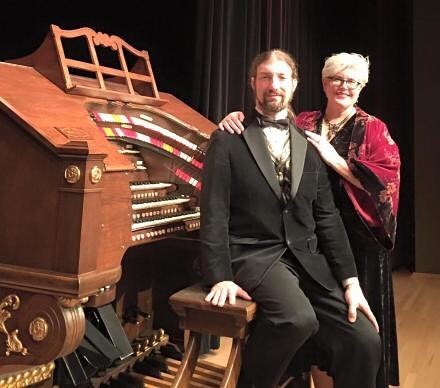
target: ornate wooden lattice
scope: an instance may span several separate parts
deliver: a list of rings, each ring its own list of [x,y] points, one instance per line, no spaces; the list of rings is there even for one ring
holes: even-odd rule
[[[160,98],[149,58],[148,52],[144,50],[140,51],[131,46],[118,36],[97,32],[90,28],[81,28],[73,30],[64,30],[55,25],[51,25],[52,34],[65,86],[65,90],[69,93],[120,101],[159,106],[168,101]],[[91,60],[90,62],[68,57],[64,45],[64,39],[84,38]],[[98,45],[111,50],[116,51],[119,62],[119,68],[102,65],[97,49]],[[138,59],[130,71],[127,65],[126,52]],[[95,75],[92,77],[88,77],[76,75],[71,71],[74,69]]]

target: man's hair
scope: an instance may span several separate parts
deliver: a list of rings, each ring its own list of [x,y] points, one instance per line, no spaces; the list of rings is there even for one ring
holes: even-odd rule
[[[251,64],[249,71],[249,83],[251,80],[251,78],[256,76],[258,66],[264,62],[270,59],[276,59],[284,62],[291,68],[292,72],[292,79],[297,80],[298,78],[298,70],[297,65],[295,59],[291,55],[284,51],[280,49],[275,49],[266,51],[259,54],[254,58]]]

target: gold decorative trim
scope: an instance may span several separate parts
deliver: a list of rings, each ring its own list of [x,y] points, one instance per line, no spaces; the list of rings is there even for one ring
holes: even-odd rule
[[[33,340],[39,342],[45,339],[48,333],[48,325],[45,319],[41,317],[37,317],[30,322],[29,327],[29,334],[32,336]]]
[[[87,302],[89,298],[87,297],[86,297],[79,299],[69,298],[63,297],[59,297],[58,300],[62,307],[69,308],[73,308],[78,306],[79,305],[87,303]]]
[[[6,310],[7,307],[9,307],[13,310],[17,310],[20,306],[20,300],[18,296],[14,294],[10,294],[4,298],[0,304],[0,333],[6,334],[6,348],[5,355],[8,356],[12,353],[21,353],[23,356],[28,354],[27,348],[22,345],[22,343],[18,337],[19,330],[17,329],[13,330],[12,332],[8,332],[5,323],[12,315],[10,311]]]
[[[9,388],[24,387],[29,386],[33,384],[39,383],[50,378],[55,367],[54,362],[49,362],[51,363],[30,368],[24,371],[20,371],[14,374],[9,375],[8,377],[0,378],[0,388]]]
[[[67,182],[71,184],[77,183],[79,181],[81,174],[81,172],[78,166],[73,165],[69,165],[65,170],[65,171],[64,175]]]
[[[93,184],[95,184],[99,182],[101,180],[102,176],[103,173],[101,167],[94,165],[90,171],[90,179]]]
[[[161,328],[159,328],[156,333],[156,341],[160,342],[161,341],[165,339],[165,330]]]

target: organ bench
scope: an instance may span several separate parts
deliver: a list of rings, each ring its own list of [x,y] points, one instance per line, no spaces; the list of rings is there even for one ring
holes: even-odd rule
[[[169,299],[169,303],[178,316],[181,329],[189,330],[189,337],[184,356],[171,387],[176,388],[190,387],[193,383],[192,376],[197,373],[196,369],[207,369],[211,367],[198,359],[202,334],[208,334],[232,338],[233,340],[227,364],[223,372],[223,377],[220,384],[215,386],[221,388],[236,388],[241,366],[241,359],[242,351],[249,328],[249,324],[255,318],[257,311],[257,304],[252,301],[248,301],[238,298],[235,305],[226,304],[222,307],[215,306],[204,300],[208,290],[201,285],[197,284],[181,290],[172,295]],[[308,388],[312,385],[309,373],[305,373],[299,378],[294,378],[286,374],[280,383],[279,388]]]
[[[241,363],[241,353],[249,322],[255,318],[257,307],[255,302],[238,299],[235,305],[227,304],[222,307],[215,306],[205,301],[206,291],[201,285],[195,285],[184,289],[172,295],[169,300],[172,307],[179,317],[180,328],[190,331],[189,339],[186,348],[185,355],[174,381],[172,387],[188,387],[195,369],[199,353],[202,333],[234,338],[229,358],[220,387],[225,388],[235,388],[238,379]]]

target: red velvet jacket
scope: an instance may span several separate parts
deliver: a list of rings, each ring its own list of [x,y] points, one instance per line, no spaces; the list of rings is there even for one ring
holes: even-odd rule
[[[391,137],[385,124],[379,119],[366,113],[357,106],[355,121],[348,152],[347,163],[353,174],[362,184],[365,190],[361,190],[346,180],[343,180],[343,185],[357,212],[374,233],[381,243],[387,248],[391,249],[394,243],[396,228],[396,220],[399,196],[400,174],[400,160],[398,147]],[[304,130],[317,131],[319,123],[322,117],[322,112],[318,111],[300,113],[296,119],[297,126]]]

